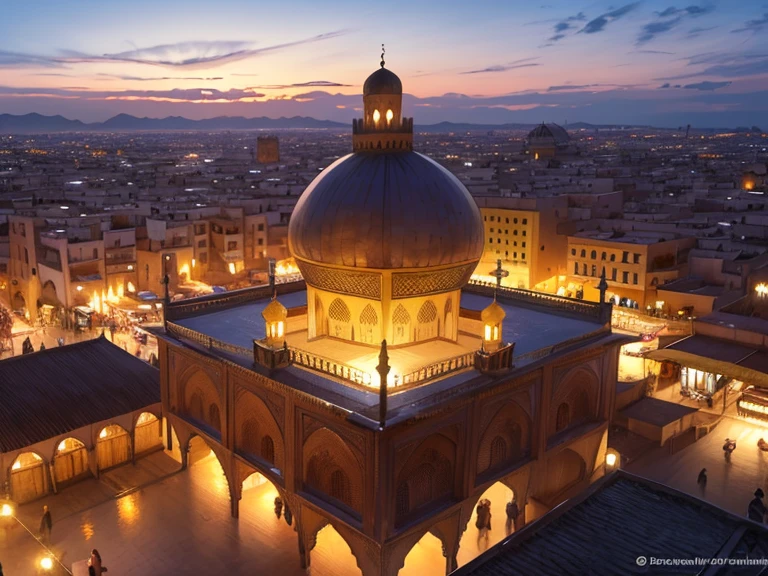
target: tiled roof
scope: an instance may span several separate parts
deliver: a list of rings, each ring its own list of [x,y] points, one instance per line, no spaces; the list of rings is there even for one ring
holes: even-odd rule
[[[745,538],[753,538],[757,545],[749,558],[764,558],[768,552],[768,529],[683,493],[621,471],[600,480],[579,497],[567,501],[539,519],[504,540],[465,566],[454,572],[454,576],[492,576],[577,575],[604,576],[622,574],[656,574],[660,567],[638,567],[637,558],[745,558],[746,550]],[[666,574],[697,574],[705,567],[700,565],[689,569],[680,567],[667,569]],[[722,571],[711,574],[726,574],[729,568],[726,564]]]
[[[160,402],[159,371],[102,337],[94,340],[15,357],[0,362],[0,453],[16,450],[90,424],[119,416]]]

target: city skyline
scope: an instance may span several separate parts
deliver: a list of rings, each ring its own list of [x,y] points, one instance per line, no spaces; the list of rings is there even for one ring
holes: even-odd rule
[[[195,119],[223,116],[304,116],[346,122],[360,114],[359,80],[378,66],[380,43],[387,44],[386,64],[403,79],[405,111],[423,125],[442,121],[488,123],[555,121],[713,127],[761,124],[768,120],[768,58],[761,35],[768,26],[768,5],[757,1],[731,6],[719,1],[686,5],[655,1],[574,5],[561,2],[535,6],[484,1],[468,6],[458,2],[389,3],[381,11],[340,0],[330,7],[301,2],[262,7],[235,0],[218,3],[215,12],[199,3],[163,2],[160,6],[142,0],[129,5],[105,6],[85,0],[65,7],[47,1],[13,5],[14,20],[5,20],[0,37],[0,113],[58,114],[87,122],[101,121],[120,113],[154,117],[177,115]]]

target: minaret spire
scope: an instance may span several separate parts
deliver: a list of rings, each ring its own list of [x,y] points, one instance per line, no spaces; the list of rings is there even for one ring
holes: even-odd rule
[[[385,64],[384,55],[385,57],[385,46],[382,42],[382,49],[380,66],[383,68],[384,68]]]

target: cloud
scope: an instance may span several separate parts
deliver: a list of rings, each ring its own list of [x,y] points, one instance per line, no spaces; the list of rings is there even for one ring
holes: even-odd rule
[[[111,100],[170,102],[182,103],[187,102],[251,102],[266,95],[248,88],[244,89],[232,89],[224,91],[208,88],[156,90],[97,91],[79,87],[61,88],[19,88],[7,87],[0,87],[0,95],[49,97],[54,98],[61,97],[82,99],[86,101]]]
[[[112,63],[132,63],[171,68],[202,69],[211,68],[250,58],[281,51],[285,49],[328,40],[346,34],[347,30],[338,30],[303,39],[262,47],[258,47],[249,42],[235,41],[195,41],[158,45],[116,53],[96,55],[67,50],[60,51],[60,56],[51,57],[0,51],[0,68],[19,67],[61,67],[74,64],[107,62]]]
[[[668,83],[666,83],[660,86],[659,85],[659,89],[664,89],[669,88],[672,86]]]
[[[728,53],[724,54],[712,53],[705,53],[688,57],[688,67],[706,65],[702,70],[669,77],[656,78],[656,80],[662,81],[684,79],[705,76],[715,76],[725,78],[736,78],[768,75],[768,53],[748,53],[744,54]]]
[[[762,31],[765,26],[768,25],[768,13],[764,13],[762,17],[755,19],[747,21],[743,27],[733,30],[732,29],[732,33],[749,32],[756,33]]]
[[[703,33],[708,31],[715,30],[718,26],[713,26],[709,27],[697,27],[693,28],[686,33],[686,38],[690,39],[695,38],[699,36]]]
[[[673,55],[676,53],[672,52],[656,50],[636,50],[634,51],[629,52],[626,54],[644,54],[665,55]]]
[[[566,36],[565,32],[569,30],[576,29],[575,23],[578,22],[585,21],[587,16],[582,12],[580,12],[575,15],[567,17],[563,20],[557,22],[553,27],[555,34],[548,39],[549,42],[556,42],[565,37]]]
[[[170,80],[179,81],[219,81],[225,79],[222,77],[172,77],[168,76],[158,77],[146,77],[123,75],[117,75],[102,73],[98,73],[97,76],[105,79],[115,79],[131,81],[137,81],[141,82],[148,81],[166,81]]]
[[[683,88],[686,89],[691,89],[703,91],[711,91],[726,87],[733,83],[729,81],[718,82],[704,81],[699,83],[684,85]]]
[[[344,84],[330,81],[319,80],[317,81],[312,81],[299,83],[278,85],[268,85],[251,87],[254,89],[266,90],[283,89],[306,87],[348,87],[352,85],[348,84]]]
[[[517,60],[504,65],[492,65],[485,68],[461,72],[458,74],[467,75],[485,73],[494,73],[523,68],[536,67],[542,64],[531,62],[536,59],[537,61],[538,57],[529,57],[523,59]]]
[[[603,31],[608,24],[623,17],[627,14],[635,10],[640,4],[640,2],[635,2],[623,6],[619,8],[603,14],[588,22],[580,31],[580,33],[591,34],[597,33]]]
[[[594,84],[572,85],[572,84],[549,86],[545,92],[551,92],[574,91],[600,87],[618,89],[627,89],[636,88],[642,85],[632,84],[623,85],[621,84],[608,84],[598,83]]]
[[[670,7],[660,12],[656,12],[657,18],[658,19],[643,26],[635,44],[639,45],[650,41],[659,35],[667,33],[677,27],[688,18],[695,18],[703,16],[714,11],[714,7],[710,5],[691,5],[680,9],[674,7]]]

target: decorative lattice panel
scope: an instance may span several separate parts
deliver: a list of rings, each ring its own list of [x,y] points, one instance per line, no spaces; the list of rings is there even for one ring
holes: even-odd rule
[[[337,297],[331,304],[329,308],[329,317],[335,320],[346,323],[351,320],[351,315],[349,309],[345,303]]]
[[[436,319],[437,315],[437,310],[435,305],[431,300],[424,303],[418,313],[417,317],[418,323],[428,323],[432,322]]]
[[[369,303],[363,310],[360,315],[360,323],[368,325],[376,325],[378,322],[377,314],[373,307]]]
[[[409,314],[402,304],[398,304],[398,305],[393,314],[393,324],[406,325],[410,323],[411,319]]]
[[[403,298],[421,295],[440,293],[459,289],[468,282],[474,268],[474,263],[446,270],[427,272],[399,273],[393,274],[393,298]]]
[[[303,262],[299,262],[299,266],[303,276],[308,284],[317,288],[328,291],[359,296],[377,300],[381,298],[381,284],[380,275],[375,273],[333,269]]]

